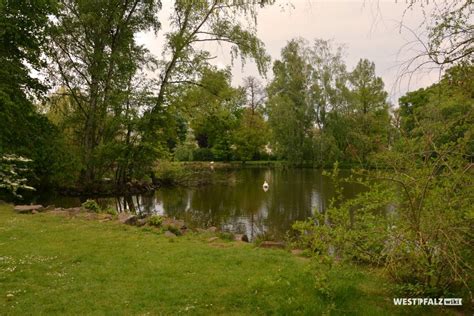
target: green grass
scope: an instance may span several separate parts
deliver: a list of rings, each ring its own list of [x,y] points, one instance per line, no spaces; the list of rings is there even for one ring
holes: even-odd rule
[[[285,251],[260,249],[248,244],[229,242],[207,243],[208,236],[191,234],[169,240],[150,228],[146,229],[126,226],[115,222],[105,222],[47,214],[25,215],[14,214],[10,206],[0,204],[0,315],[53,314],[134,314],[145,315],[186,313],[195,315],[222,314],[231,315],[250,314],[296,314],[319,315],[333,308],[331,314],[384,315],[403,313],[410,314],[414,309],[394,307],[384,281],[375,273],[348,266],[337,268],[329,274],[328,284],[329,296],[317,289],[309,260],[296,257]]]

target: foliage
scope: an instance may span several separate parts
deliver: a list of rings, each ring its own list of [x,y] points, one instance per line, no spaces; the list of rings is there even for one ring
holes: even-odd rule
[[[167,225],[163,228],[168,231],[176,235],[177,236],[181,236],[182,234],[181,230],[177,227],[173,225]]]
[[[156,179],[163,185],[174,185],[179,183],[185,176],[186,172],[182,165],[163,160],[161,160],[156,167],[154,171]]]
[[[185,141],[177,146],[176,146],[174,154],[174,158],[179,161],[193,161],[194,159],[194,153],[197,148],[197,146],[193,131],[190,129],[187,130]]]
[[[343,201],[336,196],[324,212],[305,222],[297,223],[294,228],[300,233],[298,242],[320,258],[341,259],[382,266],[405,293],[412,295],[438,295],[467,294],[471,296],[473,248],[472,239],[473,215],[472,157],[472,95],[459,95],[465,83],[461,80],[448,81],[456,71],[455,67],[441,82],[427,89],[422,89],[401,99],[402,103],[399,136],[392,150],[385,150],[377,155],[376,160],[381,169],[369,171],[357,171],[356,176],[346,181],[355,181],[366,186],[367,191],[348,201]],[[447,97],[430,98],[430,93],[440,88]],[[341,190],[337,180],[337,164],[332,174],[336,186]],[[471,110],[466,112],[457,109],[464,106]]]
[[[226,241],[234,241],[235,239],[235,237],[233,233],[229,232],[219,232],[218,235],[219,238]]]
[[[306,44],[302,39],[290,41],[285,48],[282,49],[282,60],[274,62],[273,70],[274,74],[274,79],[268,88],[269,100],[267,106],[269,118],[269,124],[272,130],[274,142],[273,145],[277,154],[286,158],[291,162],[297,163],[301,163],[308,154],[310,147],[310,143],[314,114],[310,104],[305,102],[307,90],[310,89],[308,79],[310,70],[309,69],[310,65],[305,55]]]
[[[55,12],[57,6],[57,2],[53,0],[41,0],[37,1],[33,4],[27,5],[19,1],[15,1],[1,0],[0,5],[0,62],[2,66],[0,70],[0,91],[8,95],[12,96],[16,94],[23,97],[36,93],[44,92],[46,87],[36,78],[31,75],[30,68],[39,71],[44,64],[42,53],[44,47],[49,15]]]
[[[180,96],[176,98],[172,106],[179,109],[184,112],[191,128],[196,142],[199,148],[194,150],[192,157],[195,160],[230,160],[232,153],[231,147],[233,143],[232,132],[238,126],[241,115],[241,109],[243,102],[243,92],[239,89],[233,88],[230,84],[230,70],[218,70],[215,68],[209,68],[204,71],[201,79],[197,85],[191,86],[182,92]],[[192,138],[188,138],[188,149],[194,145]]]
[[[472,55],[474,52],[474,39],[472,35],[473,19],[472,0],[456,0],[438,3],[430,9],[423,5],[421,1],[411,0],[407,2],[410,9],[416,6],[418,1],[423,8],[425,19],[421,24],[426,30],[426,36],[420,36],[415,34],[419,54],[405,64],[405,72],[412,73],[427,64],[432,63],[438,66],[452,66],[472,62]]]
[[[30,166],[31,172],[28,178],[30,184],[38,188],[53,185],[57,185],[68,181],[68,173],[74,176],[74,158],[70,156],[64,145],[64,139],[47,119],[41,114],[33,103],[42,97],[47,87],[35,76],[31,74],[32,70],[39,72],[45,64],[44,53],[50,15],[56,12],[57,5],[56,1],[43,0],[27,5],[18,1],[0,1],[0,62],[2,66],[0,70],[0,153],[8,153],[26,157],[33,160]]]
[[[148,224],[152,226],[159,227],[161,226],[163,222],[163,218],[161,216],[157,215],[154,215],[150,217],[148,221]]]
[[[262,115],[258,112],[252,111],[252,108],[245,108],[238,127],[234,131],[233,140],[235,147],[235,155],[237,159],[244,161],[261,159],[261,154],[264,150],[264,146],[267,144],[269,136],[268,137],[269,132],[268,127]]]
[[[140,127],[138,119],[138,112],[149,96],[148,87],[136,81],[135,75],[148,61],[145,49],[136,44],[134,35],[138,32],[150,29],[158,30],[159,24],[155,15],[161,4],[154,0],[132,2],[114,1],[104,2],[71,0],[62,2],[49,36],[51,44],[47,52],[50,59],[50,74],[57,84],[62,86],[71,105],[77,122],[76,146],[78,146],[83,169],[81,175],[83,185],[88,185],[104,176],[110,169],[111,165],[116,166],[114,174],[116,182],[125,183],[138,166],[147,162],[147,157],[156,157],[156,148],[152,148],[147,144],[136,143],[131,133],[139,133]]]
[[[282,51],[282,60],[274,63],[274,78],[268,88],[269,98],[267,105],[269,121],[273,136],[273,146],[279,156],[295,163],[306,161],[312,161],[321,166],[329,165],[337,161],[367,163],[371,155],[388,147],[390,127],[387,98],[382,79],[376,76],[374,63],[361,59],[351,73],[347,71],[342,57],[343,49],[327,41],[317,40],[311,45],[303,39],[293,39]]]
[[[86,209],[93,212],[97,213],[101,212],[101,208],[95,200],[91,199],[87,199],[83,204],[82,202],[82,206]]]

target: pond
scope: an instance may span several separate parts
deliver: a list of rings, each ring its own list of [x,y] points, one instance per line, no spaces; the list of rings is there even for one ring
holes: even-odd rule
[[[190,227],[205,227],[216,226],[225,231],[248,234],[249,239],[254,240],[258,235],[265,234],[274,239],[282,239],[295,221],[306,219],[319,211],[324,211],[334,193],[334,187],[329,178],[323,175],[321,170],[292,168],[240,168],[229,170],[216,170],[215,174],[220,180],[207,185],[196,187],[181,187],[161,188],[155,192],[134,196],[98,199],[99,204],[103,207],[112,207],[120,212],[126,210],[148,214],[158,214],[184,220]],[[78,198],[66,197],[42,197],[39,202],[46,204],[53,204],[57,207],[68,207],[79,206],[82,201]],[[348,198],[355,195],[363,189],[359,185],[347,183],[344,186],[344,196]],[[266,180],[268,184],[268,190],[264,190],[262,186]]]

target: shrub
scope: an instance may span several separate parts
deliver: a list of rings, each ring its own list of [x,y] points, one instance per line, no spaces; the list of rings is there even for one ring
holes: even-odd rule
[[[163,222],[163,218],[160,216],[158,215],[154,215],[149,218],[148,224],[152,226],[159,227],[161,226]]]
[[[167,161],[160,161],[158,166],[155,171],[156,177],[159,182],[163,185],[174,185],[180,182],[184,178],[186,173],[182,166],[178,164]]]
[[[383,266],[403,294],[412,295],[443,295],[460,294],[464,290],[470,294],[469,284],[472,284],[472,269],[469,264],[473,258],[472,237],[473,217],[469,213],[472,208],[472,176],[466,171],[468,163],[463,159],[461,150],[455,151],[450,147],[442,148],[438,146],[438,157],[418,161],[412,157],[419,153],[414,149],[414,154],[400,153],[386,153],[385,170],[365,171],[360,179],[348,179],[365,185],[369,190],[345,202],[338,198],[341,186],[337,182],[337,167],[333,173],[333,181],[336,181],[336,197],[331,200],[327,209],[309,220],[296,223],[293,227],[298,232],[297,243],[318,258],[333,261],[337,258],[366,264]]]
[[[105,213],[110,215],[115,216],[117,215],[117,211],[115,209],[111,208],[107,208],[105,211]]]
[[[233,241],[235,238],[234,234],[230,232],[220,232],[218,235],[219,238],[223,240],[229,241]]]
[[[182,234],[181,230],[177,227],[173,225],[168,225],[166,228],[166,230],[171,231],[169,232],[173,233],[178,236],[182,235]]]
[[[91,199],[87,199],[83,204],[82,202],[82,206],[86,209],[93,212],[99,213],[101,210],[100,206],[99,206],[95,200]]]

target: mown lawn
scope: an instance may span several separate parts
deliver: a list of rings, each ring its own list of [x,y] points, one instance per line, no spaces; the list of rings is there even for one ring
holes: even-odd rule
[[[191,234],[173,239],[169,239],[153,230],[126,226],[115,222],[104,222],[54,215],[45,213],[30,215],[15,214],[10,206],[3,204],[0,208],[0,315],[53,314],[72,314],[76,315],[105,314],[149,315],[162,314],[223,314],[227,315],[284,314],[296,314],[319,315],[331,310],[331,314],[381,315],[430,313],[427,309],[393,307],[392,297],[383,279],[375,273],[348,266],[336,268],[329,274],[327,292],[318,290],[310,260],[297,257],[283,250],[269,250],[256,248],[252,245],[229,242],[207,243],[208,236]]]

